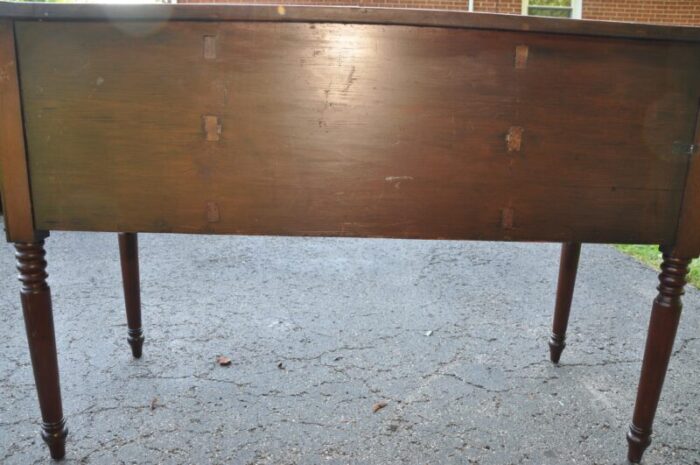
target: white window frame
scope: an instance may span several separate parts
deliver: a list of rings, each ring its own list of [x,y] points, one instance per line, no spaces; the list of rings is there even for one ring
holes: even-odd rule
[[[572,14],[571,19],[582,19],[582,6],[583,0],[572,0]],[[521,9],[522,15],[527,16],[529,11],[529,6],[530,0],[522,0],[522,11]]]

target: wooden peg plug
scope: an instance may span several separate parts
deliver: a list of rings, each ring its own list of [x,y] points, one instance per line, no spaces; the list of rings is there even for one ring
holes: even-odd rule
[[[203,118],[203,126],[207,141],[218,141],[222,130],[222,126],[217,116],[205,115]]]

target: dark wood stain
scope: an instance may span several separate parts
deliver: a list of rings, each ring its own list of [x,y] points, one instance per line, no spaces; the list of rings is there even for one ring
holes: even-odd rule
[[[581,248],[581,243],[566,243],[562,245],[560,260],[560,267],[558,279],[555,308],[553,320],[552,331],[549,341],[550,353],[550,360],[554,363],[558,364],[562,353],[566,345],[566,336],[573,297]]]
[[[699,48],[689,45],[561,36],[554,40],[547,35],[399,26],[244,23],[171,23],[145,33],[132,23],[19,23],[22,80],[36,226],[45,229],[467,239],[671,243],[675,232],[688,159],[671,155],[674,141],[690,137],[698,89],[691,86],[698,73],[683,62]],[[524,127],[526,140],[516,158],[509,157],[504,137],[511,127]],[[527,70],[515,70],[512,51],[526,40],[530,51]],[[214,224],[203,217],[201,207],[214,200],[227,214]],[[518,218],[517,227],[503,233],[500,214],[503,206],[511,205]],[[217,36],[217,59],[205,60],[201,54],[203,36]],[[220,135],[206,116],[206,139],[199,136],[202,115],[216,115],[226,124]],[[409,175],[413,180],[393,190],[384,179]]]
[[[127,341],[132,349],[132,355],[136,358],[141,358],[144,339],[141,315],[140,282],[138,252],[138,236],[134,233],[119,233],[118,238],[124,297],[127,320],[128,332]]]
[[[645,450],[651,443],[652,426],[671,355],[682,309],[681,297],[684,292],[690,259],[677,257],[672,249],[663,249],[663,259],[659,279],[658,294],[653,304],[651,316],[633,418],[627,437],[629,446],[628,453],[628,460],[633,463],[639,463]]]
[[[62,459],[65,454],[65,444],[68,431],[63,414],[55,336],[50,289],[46,281],[47,277],[44,244],[43,239],[32,242],[15,242],[18,277],[22,284],[20,295],[35,383],[42,416],[41,433],[42,439],[47,443],[52,459]]]

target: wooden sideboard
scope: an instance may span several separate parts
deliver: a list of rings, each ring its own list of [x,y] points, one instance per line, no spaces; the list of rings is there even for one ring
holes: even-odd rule
[[[137,358],[142,350],[137,243],[137,232],[414,238],[420,239],[550,241],[564,243],[550,347],[552,361],[558,362],[563,349],[581,242],[660,244],[663,251],[658,298],[654,301],[636,405],[628,436],[630,461],[638,463],[647,448],[681,310],[681,297],[690,260],[700,255],[700,165],[697,160],[700,89],[700,29],[435,11],[318,7],[205,5],[60,5],[0,3],[0,154],[7,239],[16,245],[23,309],[42,417],[42,434],[54,458],[64,457],[67,429],[62,410],[50,293],[47,282],[44,240],[51,230],[118,232],[131,348]]]

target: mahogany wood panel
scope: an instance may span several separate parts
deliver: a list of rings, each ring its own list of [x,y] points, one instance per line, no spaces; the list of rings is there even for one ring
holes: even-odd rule
[[[12,21],[0,19],[0,181],[6,234],[8,241],[31,241],[35,239],[29,183],[25,153],[25,146],[20,99],[17,65],[15,54],[14,26]]]
[[[40,229],[307,235],[597,242],[670,242],[674,238],[689,156],[674,153],[675,142],[692,140],[698,97],[698,70],[686,65],[699,49],[695,44],[572,37],[525,33],[365,25],[245,23],[17,23],[35,221]],[[529,50],[526,66],[516,65],[515,50],[524,44]],[[510,151],[509,132],[515,127],[521,132],[518,150]]]

